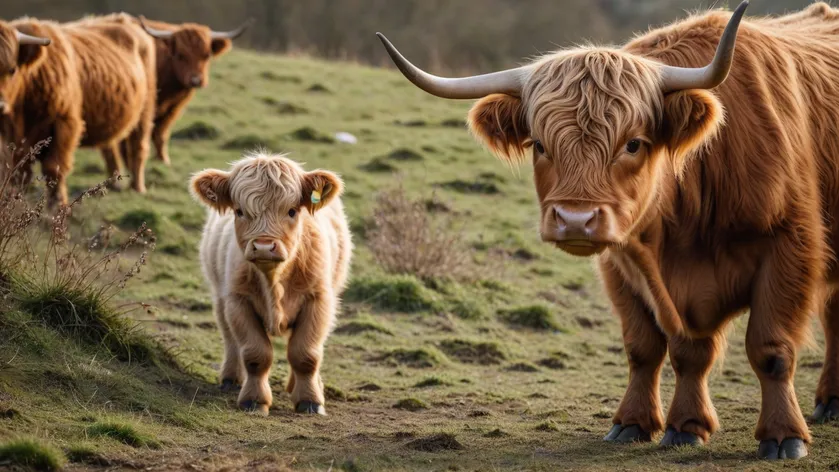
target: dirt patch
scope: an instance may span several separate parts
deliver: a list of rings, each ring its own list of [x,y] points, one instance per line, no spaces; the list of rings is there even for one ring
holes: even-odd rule
[[[430,452],[437,452],[449,450],[460,450],[464,449],[463,445],[457,441],[454,435],[447,433],[441,433],[423,438],[417,439],[406,444],[405,447],[419,451]]]
[[[498,343],[492,342],[475,342],[459,339],[453,339],[451,340],[445,340],[440,343],[440,347],[443,352],[463,363],[471,363],[484,365],[495,364],[499,364],[506,359],[506,355],[503,351]]]

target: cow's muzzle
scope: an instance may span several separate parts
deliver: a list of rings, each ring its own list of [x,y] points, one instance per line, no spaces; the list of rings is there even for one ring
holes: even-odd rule
[[[245,259],[258,265],[275,265],[284,262],[287,258],[287,253],[282,244],[278,241],[272,238],[259,237],[250,241],[245,252]]]
[[[562,250],[576,256],[590,256],[601,252],[614,243],[611,233],[611,222],[610,213],[602,207],[589,205],[577,205],[560,203],[552,205],[544,219],[541,235],[543,241],[553,243]]]

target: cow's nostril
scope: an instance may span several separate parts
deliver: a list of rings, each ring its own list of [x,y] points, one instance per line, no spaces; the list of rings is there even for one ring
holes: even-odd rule
[[[562,216],[563,212],[561,208],[559,207],[554,207],[554,219],[561,229],[564,229],[566,226],[566,222],[563,218]]]
[[[596,227],[598,223],[598,219],[600,218],[600,209],[598,208],[591,211],[592,215],[590,219],[585,223],[585,228],[589,230],[594,230]]]

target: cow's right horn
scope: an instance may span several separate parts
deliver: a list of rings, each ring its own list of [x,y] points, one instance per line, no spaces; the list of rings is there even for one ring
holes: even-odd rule
[[[141,26],[148,34],[156,38],[161,39],[166,39],[173,36],[174,32],[170,31],[166,31],[152,28],[145,24],[145,19],[142,15],[138,17]]]
[[[44,38],[32,36],[16,31],[16,36],[19,44],[24,45],[37,45],[46,46],[51,44],[51,40],[48,38]]]
[[[250,18],[247,20],[235,30],[225,32],[221,32],[211,31],[211,39],[235,39],[242,35],[251,25],[254,22],[254,18]]]
[[[421,89],[433,95],[444,98],[457,99],[473,99],[482,98],[491,94],[498,93],[516,96],[520,96],[524,84],[530,73],[530,67],[528,66],[469,77],[457,78],[444,78],[430,74],[420,69],[408,61],[382,33],[376,33],[384,45],[393,62],[408,80]]]

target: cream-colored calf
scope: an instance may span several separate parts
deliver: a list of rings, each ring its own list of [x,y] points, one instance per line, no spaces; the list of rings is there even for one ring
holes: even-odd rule
[[[191,189],[196,198],[210,209],[200,247],[200,257],[204,273],[212,288],[214,308],[225,345],[225,355],[221,371],[222,388],[231,389],[238,384],[242,385],[238,400],[241,408],[267,414],[272,398],[268,379],[273,357],[270,336],[288,335],[287,357],[291,368],[287,389],[298,412],[325,414],[323,387],[319,372],[325,341],[333,326],[341,292],[346,284],[352,249],[351,237],[340,197],[343,182],[333,173],[321,170],[306,172],[298,163],[283,156],[256,153],[233,163],[229,171],[210,169],[199,172],[192,178]]]

